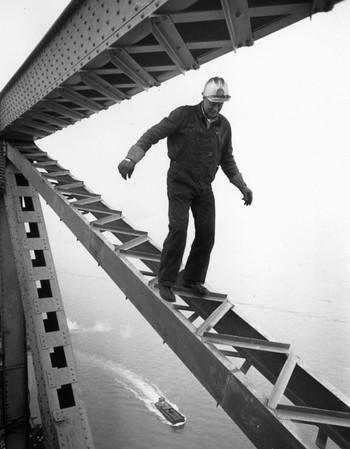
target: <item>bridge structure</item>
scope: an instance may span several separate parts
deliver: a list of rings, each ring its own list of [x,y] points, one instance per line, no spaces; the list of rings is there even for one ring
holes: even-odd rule
[[[97,194],[39,147],[36,141],[114,104],[119,103],[167,80],[241,47],[253,45],[254,41],[314,14],[331,10],[335,2],[327,0],[298,1],[240,0],[73,0],[0,94],[0,303],[1,307],[0,436],[3,446],[9,449],[23,449],[34,447],[35,429],[31,428],[28,398],[28,346],[33,359],[43,432],[41,441],[35,443],[46,449],[93,449],[94,443],[79,383],[73,350],[39,196],[45,200],[162,338],[257,448],[350,448],[350,400],[325,382],[310,373],[288,343],[273,341],[244,317],[225,294],[211,291],[207,297],[199,298],[180,284],[175,286],[176,304],[165,303],[159,296],[157,278],[161,249],[144,231],[135,229],[121,211],[113,209]]]

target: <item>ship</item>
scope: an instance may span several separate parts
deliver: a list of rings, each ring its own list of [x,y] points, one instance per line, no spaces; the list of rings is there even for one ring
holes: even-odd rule
[[[177,426],[184,425],[186,420],[185,416],[183,415],[172,406],[164,397],[160,397],[156,403],[154,404],[157,408],[170,423]]]

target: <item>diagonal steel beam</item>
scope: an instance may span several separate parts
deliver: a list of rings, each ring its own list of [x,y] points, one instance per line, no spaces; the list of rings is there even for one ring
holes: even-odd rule
[[[129,55],[127,51],[121,48],[109,51],[110,60],[113,64],[123,72],[132,80],[138,85],[147,90],[151,87],[160,85],[150,74]]]
[[[75,207],[68,189],[64,192],[60,187],[61,177],[53,174],[62,172],[62,168],[58,163],[56,169],[49,167],[54,179],[53,183],[36,168],[38,160],[40,169],[43,162],[53,161],[33,143],[26,145],[18,143],[17,149],[9,144],[7,156],[37,190],[93,256],[106,272],[138,309],[175,353],[200,381],[207,390],[241,428],[258,448],[266,449],[277,448],[315,448],[314,444],[304,440],[293,422],[299,420],[299,415],[293,412],[301,410],[319,415],[323,413],[328,419],[315,424],[342,449],[349,449],[349,428],[340,425],[344,420],[335,420],[336,424],[329,424],[328,418],[330,413],[336,417],[347,418],[350,412],[349,400],[317,379],[298,362],[290,378],[285,372],[279,376],[290,351],[289,345],[271,341],[248,323],[237,309],[227,310],[225,305],[217,305],[226,301],[226,296],[213,293],[199,300],[197,296],[189,293],[182,287],[173,291],[186,303],[193,312],[190,318],[186,318],[179,309],[161,300],[154,279],[150,282],[130,259],[141,261],[151,270],[152,276],[156,275],[160,252],[151,242],[138,241],[138,249],[122,249],[116,252],[115,244],[108,240],[94,225],[96,221],[91,221]],[[277,382],[272,398],[278,401],[289,378],[284,397],[303,410],[292,409],[279,420],[277,415],[284,410],[279,404],[276,409],[268,409],[266,394],[253,386],[251,379],[244,377],[250,367],[258,370],[254,374],[260,373],[273,385]],[[118,222],[120,226],[131,229],[125,218],[102,202],[107,208],[91,210],[91,214],[102,225],[101,218]],[[230,350],[222,352],[214,345],[236,347],[238,354],[246,359],[239,369],[225,356],[236,358],[236,354]],[[199,317],[207,322],[202,328],[214,326],[214,332],[203,333],[203,337],[196,335],[198,328],[194,323]],[[76,184],[75,178],[67,171],[62,186]],[[123,244],[136,236],[117,235]]]
[[[221,0],[222,9],[225,17],[226,23],[230,36],[234,48],[239,48],[245,45],[249,46],[253,45],[253,39],[251,26],[249,9],[247,0],[237,0],[234,2],[227,0]]]
[[[193,57],[186,44],[176,28],[169,16],[163,16],[159,17],[151,18],[152,31],[155,37],[165,50],[169,56],[180,70],[183,73],[191,69],[198,69],[199,67],[198,62]]]
[[[113,85],[109,83],[95,73],[91,71],[81,71],[80,74],[81,79],[84,83],[103,95],[107,98],[111,98],[115,101],[119,103],[123,100],[130,97],[117,88]]]
[[[58,90],[59,94],[62,98],[74,103],[84,108],[93,112],[96,112],[101,110],[104,108],[99,103],[84,96],[75,91],[71,88],[63,87],[59,87]]]

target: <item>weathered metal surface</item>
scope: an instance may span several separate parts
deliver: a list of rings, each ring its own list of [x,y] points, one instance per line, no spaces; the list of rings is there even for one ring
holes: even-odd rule
[[[8,164],[6,171],[7,191],[0,199],[6,205],[0,209],[0,219],[8,218],[9,230],[6,243],[13,246],[13,250],[1,255],[0,264],[6,263],[7,270],[9,258],[18,273],[18,283],[11,282],[10,273],[5,274],[5,280],[12,289],[17,288],[20,303],[23,303],[31,352],[33,359],[41,416],[44,428],[45,447],[52,449],[93,449],[94,446],[81,393],[76,374],[75,362],[61,296],[40,203],[39,196],[24,177],[12,164]],[[11,404],[18,402],[20,397],[28,398],[27,384],[21,388],[21,381],[14,376],[15,369],[10,373],[12,390],[6,394]],[[22,314],[13,312],[7,320],[6,334],[4,341],[11,336],[16,326],[23,325]],[[21,353],[13,344],[5,347],[5,359],[10,360]],[[26,360],[26,342],[25,331],[22,329],[22,351]],[[27,449],[25,444],[15,446],[5,446],[13,449]],[[15,416],[26,416],[26,409]],[[25,366],[25,377],[27,371]]]
[[[103,234],[98,227],[108,224],[109,229],[123,244],[131,242],[140,237],[139,231],[133,235],[132,228],[120,212],[111,209],[100,199],[89,209],[93,217],[89,219],[74,204],[89,195],[94,199],[94,194],[55,161],[50,162],[50,158],[31,142],[22,146],[21,153],[9,145],[8,157],[28,179],[112,279],[132,302],[165,341],[229,415],[241,428],[258,448],[316,448],[315,443],[302,439],[295,423],[300,420],[300,409],[290,408],[287,414],[280,401],[287,399],[296,407],[308,407],[302,417],[313,415],[312,420],[306,418],[304,422],[316,424],[327,438],[332,439],[340,448],[350,449],[350,431],[346,425],[349,421],[350,401],[329,388],[305,369],[298,358],[289,363],[291,348],[286,344],[273,342],[247,322],[235,308],[229,307],[226,295],[212,294],[200,299],[186,289],[178,287],[175,292],[184,304],[171,305],[162,301],[157,293],[156,283],[143,275],[142,270],[132,263],[133,258],[143,263],[150,271],[147,276],[156,276],[160,251],[152,242],[141,239],[136,247],[118,250]],[[252,369],[270,382],[272,386],[268,395],[254,387],[249,375]],[[42,167],[49,167],[50,175],[45,177],[35,168],[37,163]],[[221,343],[236,350],[232,351],[220,350]],[[55,172],[66,173],[62,176],[55,176]],[[272,407],[267,407],[270,395]],[[117,231],[126,229],[126,233]]]
[[[83,118],[163,82],[186,71],[198,68],[205,63],[237,48],[253,45],[254,41],[317,12],[328,11],[336,1],[317,0],[293,3],[282,3],[265,0],[247,2],[246,0],[130,0],[126,1],[106,0],[73,0],[26,61],[0,94],[0,135],[18,140],[44,137]]]
[[[0,437],[4,442],[7,449],[26,449],[29,439],[29,417],[27,367],[27,344],[23,308],[12,245],[10,235],[10,231],[4,201],[4,196],[0,194],[0,306],[1,310],[0,315],[1,319],[0,330],[1,341],[0,356]]]
[[[6,159],[5,154],[6,146],[4,141],[0,140],[0,195],[5,192],[6,187],[5,176]]]

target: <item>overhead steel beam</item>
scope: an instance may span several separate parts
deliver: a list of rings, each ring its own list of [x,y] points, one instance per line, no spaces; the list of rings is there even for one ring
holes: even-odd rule
[[[71,88],[65,87],[59,87],[58,90],[59,95],[64,99],[76,104],[77,105],[92,112],[98,112],[104,108],[99,103],[84,96],[75,91]]]
[[[184,73],[191,69],[198,69],[199,65],[188,49],[186,44],[170,18],[171,17],[165,16],[158,17],[151,19],[152,29],[154,35],[159,42],[182,73]]]
[[[59,103],[54,100],[44,100],[39,104],[48,110],[51,111],[55,112],[62,115],[62,116],[70,118],[74,120],[79,120],[85,117],[84,114],[76,110],[71,107],[67,107]]]
[[[161,6],[166,4],[168,0],[130,0],[121,2],[112,0],[97,1],[93,0],[73,0],[38,46],[4,89],[0,96],[0,131],[41,100],[75,73],[82,69],[85,64],[92,60],[147,17],[154,13]]]
[[[249,9],[247,0],[237,0],[234,2],[227,0],[221,0],[221,3],[226,23],[231,39],[233,45],[235,49],[243,46],[244,45],[249,46],[253,45],[253,38],[252,34]]]
[[[147,90],[151,87],[155,86],[159,86],[160,84],[122,48],[118,48],[109,52],[110,59],[113,64],[123,72],[132,80],[138,85]]]
[[[107,98],[112,98],[115,102],[120,103],[123,99],[130,98],[121,91],[111,84],[107,82],[102,78],[95,73],[91,71],[83,71],[79,74],[83,83],[92,88],[103,95]]]
[[[32,128],[19,122],[19,118],[34,119],[30,112],[45,109],[45,101],[55,102],[54,110],[70,124],[152,87],[225,54],[236,48],[251,45],[258,39],[309,16],[312,12],[330,9],[335,1],[315,0],[307,2],[275,4],[269,0],[249,3],[245,0],[218,0],[214,2],[199,0],[130,0],[121,2],[113,0],[72,0],[68,7],[20,69],[0,94],[0,137],[24,139],[31,135],[35,139],[43,136],[41,127]],[[59,89],[65,89],[66,101],[61,101],[58,96]],[[66,123],[45,122],[49,125],[57,125],[57,130],[65,127]],[[55,126],[48,133],[56,132]]]

